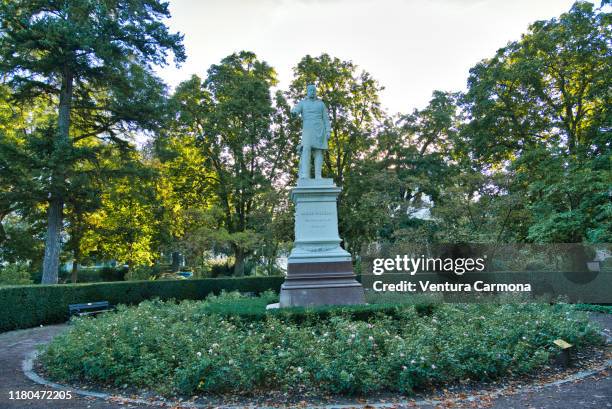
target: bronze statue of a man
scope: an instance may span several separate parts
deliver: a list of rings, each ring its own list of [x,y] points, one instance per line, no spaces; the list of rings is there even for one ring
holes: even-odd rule
[[[299,178],[311,178],[310,172],[311,166],[311,156],[314,156],[315,179],[320,179],[322,170],[323,158],[323,150],[328,149],[328,142],[331,130],[329,117],[326,106],[321,100],[316,97],[316,86],[310,83],[307,87],[307,96],[291,109],[292,115],[301,115],[302,121],[302,129],[301,142],[297,149],[300,151]]]

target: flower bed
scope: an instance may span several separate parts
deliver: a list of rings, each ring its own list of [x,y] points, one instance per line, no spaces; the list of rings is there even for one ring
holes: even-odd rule
[[[410,393],[427,385],[466,379],[479,380],[529,372],[547,362],[554,349],[553,340],[561,338],[579,347],[602,341],[597,331],[583,314],[566,305],[518,304],[497,305],[439,304],[423,315],[411,305],[397,305],[393,314],[375,310],[367,319],[358,319],[346,308],[324,313],[306,312],[298,322],[278,313],[265,316],[250,314],[228,314],[227,310],[242,304],[237,310],[262,311],[275,296],[268,293],[259,298],[247,298],[232,294],[210,297],[205,301],[184,301],[179,304],[159,301],[146,301],[133,308],[121,307],[118,312],[103,315],[95,319],[76,319],[68,332],[53,340],[40,359],[50,377],[60,381],[86,381],[112,386],[128,385],[152,390],[165,395],[181,395],[275,391],[297,392],[303,390],[340,394],[366,394],[379,391]]]

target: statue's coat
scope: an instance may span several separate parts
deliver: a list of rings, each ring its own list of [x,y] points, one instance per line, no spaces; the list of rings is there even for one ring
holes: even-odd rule
[[[302,128],[302,140],[301,142],[303,147],[309,147],[317,149],[328,149],[328,139],[330,127],[330,123],[326,105],[319,99],[312,99],[304,98],[292,109],[292,113],[301,115],[303,123]]]

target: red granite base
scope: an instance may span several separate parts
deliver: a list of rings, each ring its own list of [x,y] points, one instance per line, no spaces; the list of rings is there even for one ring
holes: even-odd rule
[[[280,307],[285,307],[333,305],[356,305],[365,303],[363,286],[357,281],[350,261],[343,262],[301,263],[288,263],[288,274],[281,288],[280,297]]]

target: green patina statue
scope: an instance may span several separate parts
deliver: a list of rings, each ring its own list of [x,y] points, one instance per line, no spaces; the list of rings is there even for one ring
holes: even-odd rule
[[[311,166],[311,156],[314,156],[315,179],[321,179],[322,166],[323,162],[323,150],[328,149],[328,142],[331,128],[326,106],[321,100],[316,97],[316,86],[310,83],[307,87],[307,96],[291,109],[292,115],[301,115],[302,121],[302,131],[301,142],[297,149],[300,153],[299,178],[311,178],[310,172]]]

